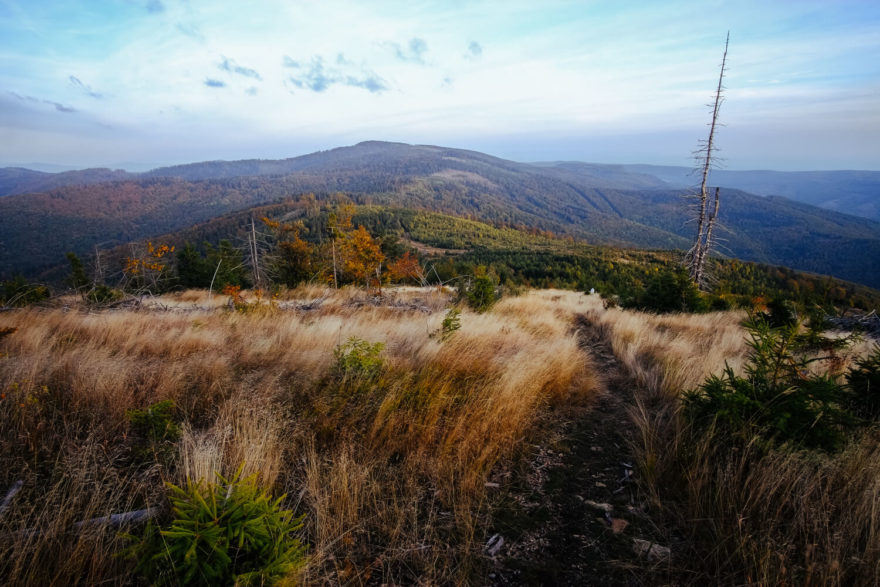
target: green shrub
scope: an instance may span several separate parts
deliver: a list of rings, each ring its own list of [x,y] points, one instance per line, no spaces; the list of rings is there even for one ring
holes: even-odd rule
[[[880,345],[875,345],[872,352],[868,356],[856,361],[855,365],[847,375],[847,385],[850,391],[849,402],[849,407],[857,417],[875,421],[880,419]]]
[[[304,564],[306,549],[294,535],[302,528],[302,517],[294,517],[291,511],[281,509],[280,504],[285,496],[273,500],[269,493],[257,487],[256,476],[240,479],[240,471],[230,481],[217,474],[218,483],[188,483],[185,489],[167,483],[172,513],[170,522],[161,527],[151,523],[127,554],[137,560],[136,571],[153,584],[166,585],[261,585],[272,584]]]
[[[180,438],[180,429],[175,421],[176,407],[172,400],[165,400],[156,403],[143,410],[136,409],[127,411],[126,415],[131,427],[133,449],[135,457],[140,460],[146,460],[153,455],[158,461],[167,461],[171,459],[175,451],[175,442]]]
[[[465,299],[470,307],[476,311],[481,313],[490,310],[497,300],[495,286],[491,278],[487,275],[480,275],[475,277],[473,281],[467,289],[464,295]]]
[[[132,428],[132,433],[152,442],[158,442],[167,441],[174,442],[179,438],[180,430],[174,420],[176,409],[175,403],[171,400],[164,400],[154,404],[143,410],[129,410],[126,414]]]
[[[658,313],[681,312],[706,312],[709,308],[709,304],[683,268],[668,268],[648,278],[645,286],[634,290],[627,296],[621,296],[621,306],[628,308],[634,308]]]
[[[807,448],[836,449],[843,443],[846,433],[853,423],[853,417],[844,407],[846,391],[831,374],[813,375],[806,370],[811,360],[798,351],[798,324],[773,328],[764,318],[748,323],[751,351],[744,377],[736,376],[729,365],[721,376],[710,376],[698,390],[686,392],[683,397],[685,415],[700,430],[714,424],[722,432],[748,440],[757,435],[773,443],[788,443]]]
[[[718,295],[709,297],[709,308],[713,311],[728,311],[732,309],[733,305],[728,297],[716,296]]]
[[[336,361],[333,368],[334,374],[340,377],[372,378],[378,374],[384,364],[380,354],[384,348],[384,342],[371,343],[357,337],[350,337],[347,342],[335,348],[333,352]]]
[[[17,276],[10,280],[0,282],[0,305],[22,307],[49,299],[51,295],[50,291],[46,286],[28,283],[22,276]]]
[[[780,327],[793,325],[797,322],[799,313],[797,307],[792,301],[777,297],[770,300],[767,304],[767,311],[761,315],[769,324],[772,327]]]
[[[68,284],[76,291],[81,291],[88,286],[89,281],[86,275],[84,266],[82,262],[76,254],[72,252],[67,252],[66,257],[71,267],[71,273],[67,280]]]
[[[455,332],[461,328],[460,315],[460,310],[454,307],[449,309],[444,318],[441,325],[440,336],[441,340],[446,340],[452,336]]]
[[[95,284],[85,295],[86,302],[97,305],[108,304],[120,300],[124,297],[124,293],[121,290],[112,288],[104,284]]]

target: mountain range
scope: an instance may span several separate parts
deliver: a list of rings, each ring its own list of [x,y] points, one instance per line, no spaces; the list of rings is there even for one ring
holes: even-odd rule
[[[18,168],[0,169],[0,217],[0,274],[34,274],[63,260],[66,250],[83,253],[177,230],[229,213],[311,191],[320,200],[341,192],[357,203],[375,203],[454,214],[510,226],[539,228],[594,243],[645,248],[684,249],[689,245],[693,228],[688,222],[687,187],[696,181],[682,168],[635,165],[603,165],[575,162],[519,163],[472,151],[434,146],[371,141],[283,160],[212,161],[157,169],[143,173],[95,169],[51,174]],[[880,172],[750,172],[714,171],[710,182],[722,186],[719,253],[744,259],[783,265],[880,287],[880,222],[834,211],[835,206],[869,214],[875,211]],[[749,194],[786,191],[812,203],[806,203],[778,195]]]

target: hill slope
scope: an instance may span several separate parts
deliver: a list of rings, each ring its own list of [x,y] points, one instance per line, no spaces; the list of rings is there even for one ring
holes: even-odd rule
[[[113,170],[102,168],[50,173],[17,167],[0,168],[0,196],[40,192],[67,186],[88,185],[105,182],[136,178],[138,174],[134,174],[121,170]]]
[[[523,225],[574,236],[590,242],[656,248],[686,248],[691,236],[679,190],[662,188],[663,183],[642,172],[579,164],[532,165],[508,161],[472,151],[395,143],[370,142],[280,161],[209,162],[156,170],[136,179],[56,188],[45,193],[0,197],[0,213],[5,220],[0,231],[0,272],[33,272],[59,261],[67,249],[85,253],[97,245],[113,245],[180,229],[225,213],[312,191],[320,200],[341,191],[359,203],[377,203],[456,214],[509,225]],[[725,251],[734,256],[829,274],[880,287],[880,224],[784,200],[725,190],[720,221],[727,227]]]
[[[828,171],[782,172],[765,170],[745,171],[716,170],[712,172],[712,183],[761,195],[778,196],[830,210],[880,221],[880,171]],[[624,172],[639,173],[652,176],[674,187],[689,187],[698,182],[691,169],[684,167],[672,167],[645,165],[620,165]]]

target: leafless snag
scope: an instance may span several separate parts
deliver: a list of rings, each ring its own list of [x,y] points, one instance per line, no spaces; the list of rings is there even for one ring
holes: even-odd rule
[[[257,240],[257,234],[255,228],[255,224],[253,216],[251,216],[251,231],[248,236],[249,256],[249,260],[252,271],[253,284],[254,288],[261,288],[262,286],[259,251]]]
[[[699,286],[703,286],[706,280],[705,271],[706,256],[712,245],[712,232],[715,225],[720,204],[720,189],[716,187],[712,211],[708,214],[709,198],[707,183],[710,170],[713,165],[716,151],[715,140],[715,133],[718,123],[720,108],[723,101],[723,82],[726,66],[726,59],[729,41],[728,31],[723,55],[718,83],[714,97],[714,101],[708,139],[696,153],[700,164],[701,180],[697,218],[697,230],[693,244],[685,256],[685,265],[692,280]]]

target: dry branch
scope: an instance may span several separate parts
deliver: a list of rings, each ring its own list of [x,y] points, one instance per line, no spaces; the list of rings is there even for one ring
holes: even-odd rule
[[[18,492],[22,489],[23,485],[23,480],[17,480],[8,491],[1,504],[0,505],[0,515],[2,515],[9,506],[12,500]]]

